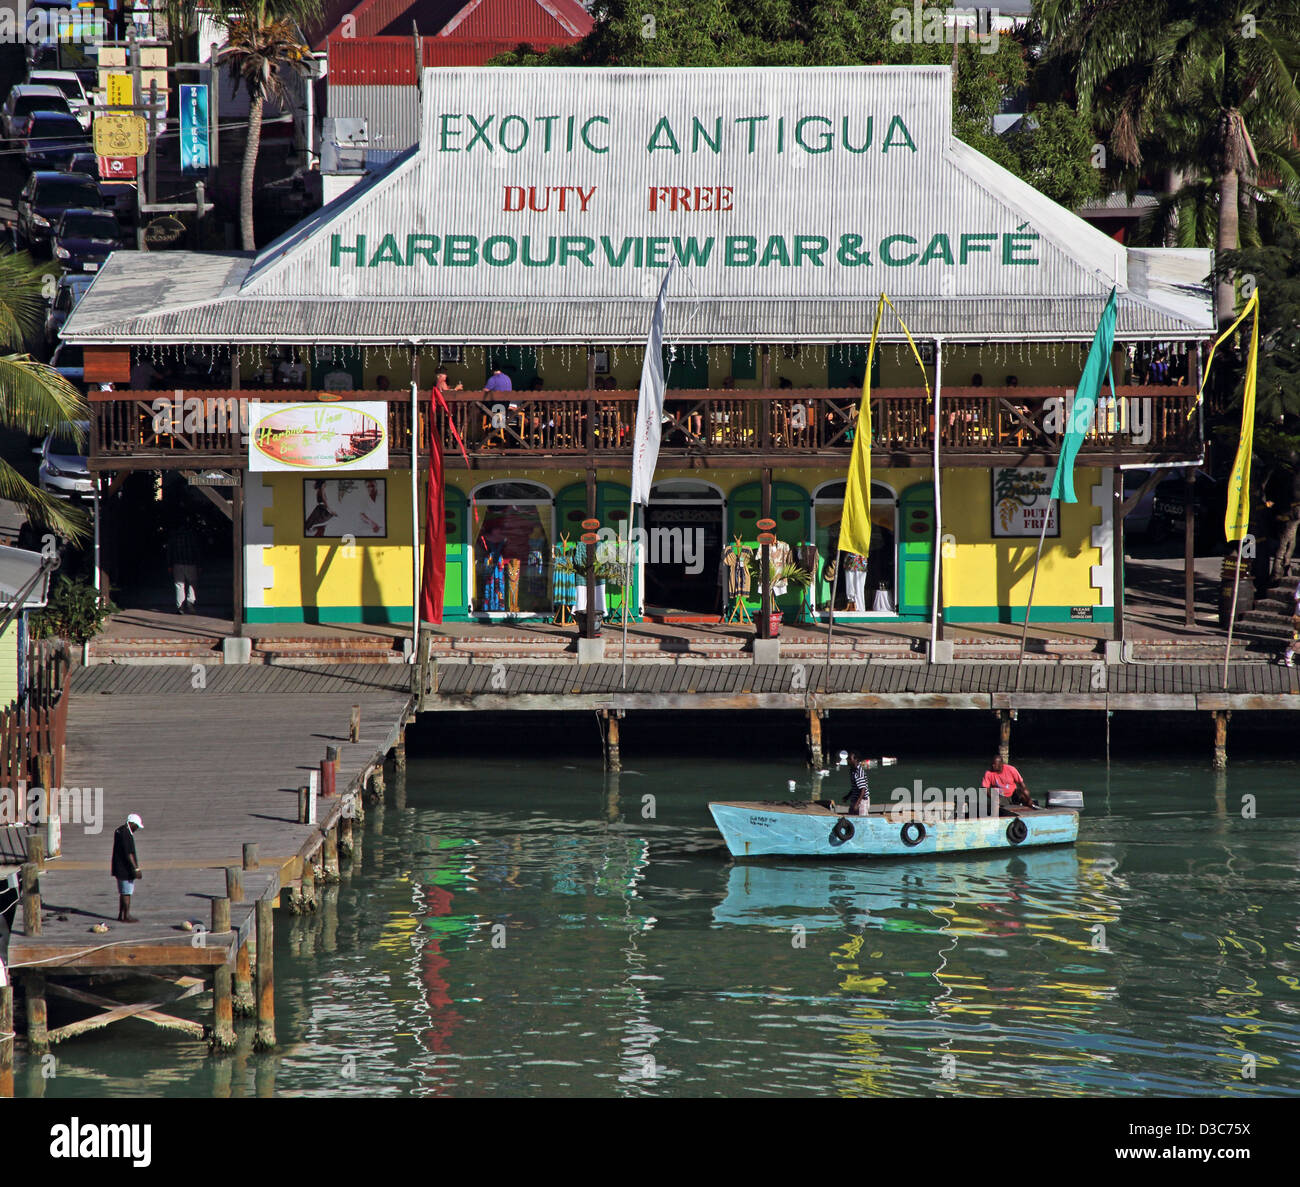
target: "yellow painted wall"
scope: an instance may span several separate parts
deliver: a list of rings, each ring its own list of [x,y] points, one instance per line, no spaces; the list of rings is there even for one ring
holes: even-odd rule
[[[19,626],[16,618],[0,636],[0,708],[7,706],[17,698],[18,690],[18,648]]]

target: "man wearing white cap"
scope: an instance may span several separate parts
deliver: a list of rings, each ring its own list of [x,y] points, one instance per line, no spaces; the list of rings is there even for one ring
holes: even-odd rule
[[[143,828],[140,816],[133,813],[128,816],[126,823],[115,829],[111,869],[112,876],[117,880],[119,893],[119,909],[118,922],[138,922],[137,918],[130,914],[130,906],[135,881],[142,877],[138,862],[134,837],[134,833]]]

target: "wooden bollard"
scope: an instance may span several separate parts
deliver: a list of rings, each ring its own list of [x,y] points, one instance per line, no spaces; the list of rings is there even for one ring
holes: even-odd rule
[[[226,890],[226,895],[230,902],[244,902],[243,870],[239,867],[231,866],[225,868]]]
[[[298,788],[298,823],[305,824],[310,822],[310,787],[305,785]]]
[[[332,746],[326,745],[326,759],[332,763],[336,776],[339,772],[341,768],[340,748],[336,746]]]
[[[244,871],[254,871],[260,869],[258,843],[254,842],[250,843],[244,843],[242,849],[242,863]]]
[[[0,1098],[12,1098],[14,1094],[14,1079],[13,1075],[14,1057],[14,1030],[13,987],[7,984],[0,987]]]
[[[223,934],[231,931],[231,925],[230,898],[216,897],[211,900],[211,932],[215,934]]]
[[[230,967],[224,964],[214,968],[213,989],[213,1025],[209,1048],[215,1052],[232,1050],[235,1044],[235,1037],[233,1019],[232,980]]]
[[[351,710],[349,729],[349,741],[354,744],[358,743],[360,738],[361,712],[360,705],[352,705]]]
[[[272,900],[264,897],[257,901],[255,910],[258,956],[256,968],[257,1019],[254,1046],[257,1051],[270,1051],[276,1046],[274,988],[274,932]]]
[[[44,869],[46,862],[46,835],[39,829],[28,835],[28,862],[40,870]]]
[[[821,711],[815,707],[808,709],[808,719],[809,731],[807,736],[808,754],[809,765],[814,769],[820,769],[822,765],[822,732]]]
[[[31,862],[22,867],[21,875],[23,891],[23,918],[24,934],[28,936],[37,936],[42,934],[42,912],[39,882],[39,867]]]
[[[27,1018],[27,1035],[29,1048],[33,1051],[43,1052],[49,1048],[45,974],[38,972],[26,973],[24,984]]]
[[[239,1017],[252,1017],[255,1011],[252,968],[249,951],[249,943],[246,939],[237,949],[234,980],[233,1013]]]
[[[330,756],[328,751],[334,748],[327,748],[327,756],[320,762],[320,797],[325,798],[331,797],[335,794],[336,776],[336,769],[334,761]]]
[[[1224,770],[1227,766],[1227,741],[1228,723],[1231,715],[1230,711],[1217,710],[1212,712],[1214,731],[1214,744],[1212,766],[1214,770]]]

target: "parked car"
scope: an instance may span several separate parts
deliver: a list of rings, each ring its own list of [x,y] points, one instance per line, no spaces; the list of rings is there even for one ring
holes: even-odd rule
[[[59,278],[45,323],[45,337],[48,344],[53,346],[57,339],[59,331],[67,318],[75,308],[93,280],[93,276],[80,273],[68,273]]]
[[[8,140],[19,140],[26,137],[32,116],[38,112],[56,112],[68,116],[72,115],[68,102],[60,89],[55,86],[20,84],[12,87],[0,111],[0,133]]]
[[[120,216],[134,211],[136,196],[135,182],[131,181],[113,180],[99,176],[99,158],[92,152],[79,151],[70,158],[64,167],[63,172],[84,173],[96,178],[106,208],[114,209]]]
[[[96,273],[112,252],[126,246],[125,236],[113,212],[105,209],[73,208],[64,212],[52,229],[50,245],[53,258],[69,272]]]
[[[29,74],[28,83],[34,85],[43,85],[56,87],[63,93],[71,112],[81,125],[84,131],[90,131],[92,120],[92,110],[81,79],[76,72],[69,70],[34,69]]]
[[[38,483],[40,488],[62,498],[72,498],[92,494],[93,488],[85,446],[78,444],[73,431],[74,427],[84,435],[89,433],[89,421],[80,421],[63,425],[51,432],[38,449],[41,459],[38,474]]]
[[[73,154],[86,145],[87,137],[80,124],[74,117],[56,112],[38,112],[32,116],[28,126],[27,136],[23,142],[25,159],[30,169],[59,169]]]
[[[102,208],[104,201],[96,180],[90,175],[49,171],[39,171],[32,174],[21,192],[17,204],[17,237],[20,245],[48,243],[51,228],[65,210],[72,208]]]

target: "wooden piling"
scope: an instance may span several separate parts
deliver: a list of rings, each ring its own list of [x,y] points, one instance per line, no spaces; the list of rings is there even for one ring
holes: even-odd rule
[[[1212,766],[1214,770],[1225,770],[1227,765],[1227,728],[1231,713],[1225,710],[1212,711],[1214,739]]]
[[[353,819],[346,813],[339,822],[338,850],[341,858],[351,858],[353,851]]]
[[[255,1003],[253,987],[253,977],[249,941],[245,940],[237,949],[234,979],[233,1011],[236,1017],[252,1017],[255,1011]]]
[[[621,756],[619,734],[619,719],[622,711],[616,710],[603,710],[602,714],[606,723],[604,750],[605,768],[612,772],[621,772]]]
[[[14,1030],[13,989],[11,985],[0,986],[0,1099],[14,1097],[14,1079],[13,1075],[14,1057]]]
[[[49,1049],[47,1004],[46,997],[46,980],[43,972],[28,972],[25,977],[24,985],[26,1002],[28,1047],[34,1052],[43,1052]]]
[[[239,867],[231,866],[225,868],[226,896],[230,902],[244,902],[243,870]]]
[[[377,764],[370,772],[368,782],[368,795],[372,802],[382,801],[385,788],[385,780],[383,765]]]
[[[43,871],[46,863],[46,835],[38,829],[29,834],[27,841],[28,857],[28,862],[36,867],[39,871]]]
[[[305,785],[298,788],[298,823],[303,824],[309,823],[310,819],[310,787]]]
[[[320,763],[320,774],[319,793],[322,798],[329,798],[335,794],[336,778],[336,768],[335,763],[329,752],[335,748],[327,747],[327,753]]]
[[[274,930],[272,900],[266,896],[258,900],[256,906],[256,928],[258,955],[256,970],[257,1004],[257,1019],[254,1045],[256,1051],[268,1051],[276,1046],[274,990]]]
[[[336,746],[326,745],[326,760],[332,764],[337,782],[337,776],[341,768],[340,748]]]
[[[299,907],[301,912],[315,911],[317,904],[317,897],[315,871],[312,859],[308,858],[303,860],[300,880]]]
[[[39,880],[39,867],[31,862],[22,866],[21,875],[23,894],[23,926],[25,936],[38,936],[42,934],[42,910]]]
[[[354,704],[351,708],[349,727],[349,741],[354,744],[358,743],[360,738],[361,716],[361,709],[359,704]]]
[[[231,899],[219,897],[211,900],[211,932],[217,935],[231,932],[231,914],[230,909]]]
[[[407,765],[405,728],[400,728],[392,752],[395,772],[405,772]]]
[[[235,1044],[233,1017],[232,986],[231,970],[227,964],[214,968],[213,989],[213,1021],[212,1034],[209,1040],[209,1049],[214,1052],[224,1052],[232,1050]]]
[[[809,766],[813,769],[822,769],[823,758],[822,727],[821,711],[815,707],[808,709],[808,731],[807,738]]]
[[[1010,762],[1010,743],[1012,718],[1010,710],[1006,709],[997,710],[999,722],[998,745],[998,753],[1004,762]]]
[[[244,871],[254,871],[260,869],[258,842],[249,842],[242,845],[242,863]]]
[[[331,829],[325,834],[322,847],[323,855],[323,875],[322,880],[326,883],[336,883],[340,880],[339,869],[339,858],[337,829]]]

